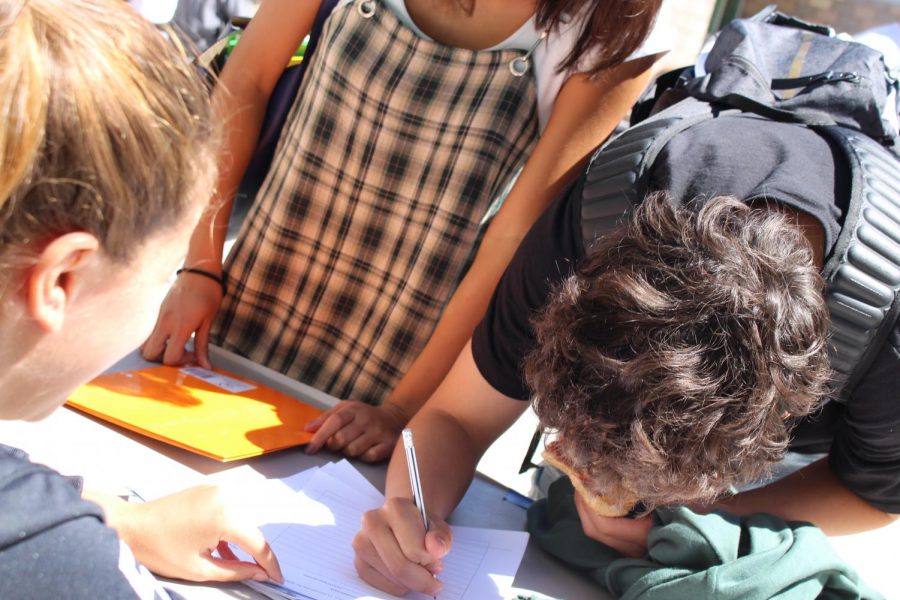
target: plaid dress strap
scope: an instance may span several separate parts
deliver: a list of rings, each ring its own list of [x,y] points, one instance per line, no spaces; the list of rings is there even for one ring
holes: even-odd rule
[[[338,397],[380,403],[422,349],[453,290],[475,242],[479,224],[494,197],[529,154],[537,138],[536,93],[532,76],[513,77],[509,65],[520,51],[473,51],[449,47],[418,36],[381,4],[371,0],[339,7],[326,22],[319,46],[285,126],[271,170],[247,216],[225,266],[229,289],[213,331],[213,342]],[[358,9],[376,7],[373,14]]]

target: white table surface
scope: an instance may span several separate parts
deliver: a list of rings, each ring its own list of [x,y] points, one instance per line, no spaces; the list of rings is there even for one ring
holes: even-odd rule
[[[129,488],[138,489],[155,497],[197,484],[204,476],[220,474],[235,468],[249,467],[269,478],[280,478],[341,458],[325,452],[310,456],[295,448],[240,461],[221,463],[128,431],[64,407],[46,419],[38,423],[0,421],[0,442],[25,449],[34,461],[50,465],[64,474],[84,476],[87,487],[103,491],[117,492]],[[514,583],[516,587],[567,600],[602,599],[610,597],[586,577],[567,568],[530,542]],[[504,500],[506,489],[479,476],[473,483],[460,505],[449,520],[450,524],[522,531],[525,525],[525,510]],[[316,405],[327,406],[337,401],[333,398],[236,356],[214,349],[213,362],[216,366],[265,384]],[[224,598],[264,598],[241,584],[211,584],[199,585],[168,581],[167,585],[189,600]],[[383,489],[385,468],[354,461],[354,466],[379,489]],[[143,361],[132,355],[111,370],[141,367]]]
[[[340,458],[325,452],[310,457],[297,448],[230,463],[221,463],[142,436],[64,408],[39,423],[0,421],[0,442],[25,449],[34,461],[45,463],[68,475],[83,475],[88,486],[105,491],[119,490],[129,487],[146,490],[157,496],[197,484],[203,477],[246,466],[270,478],[281,478]],[[837,553],[857,570],[865,582],[892,599],[900,599],[900,525],[899,521],[888,527],[866,533],[829,538]],[[567,600],[603,600],[611,597],[586,577],[564,566],[530,542],[514,583],[516,587]],[[450,520],[451,524],[523,531],[525,523],[525,510],[503,499],[507,489],[478,476]],[[216,366],[265,384],[315,405],[328,406],[336,402],[334,398],[232,354],[213,348],[212,360]],[[223,598],[263,598],[241,584],[192,585],[178,582],[171,585],[188,600]],[[354,466],[379,489],[383,489],[385,468],[354,461]],[[133,354],[111,370],[135,368],[145,364]]]

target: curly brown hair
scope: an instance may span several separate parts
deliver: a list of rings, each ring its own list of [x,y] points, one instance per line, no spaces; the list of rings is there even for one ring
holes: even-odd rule
[[[789,439],[791,418],[809,414],[824,395],[830,372],[826,349],[828,315],[822,292],[823,284],[802,231],[781,212],[752,207],[728,196],[709,200],[698,211],[688,206],[676,206],[663,194],[648,197],[619,230],[599,240],[575,274],[561,284],[534,323],[538,343],[525,362],[526,379],[535,394],[535,409],[543,425],[558,431],[569,459],[598,494],[624,485],[641,499],[647,511],[664,504],[713,501],[731,487],[762,477],[769,466],[783,458]]]

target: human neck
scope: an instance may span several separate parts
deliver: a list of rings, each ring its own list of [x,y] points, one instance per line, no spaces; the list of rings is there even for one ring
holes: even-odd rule
[[[820,270],[824,267],[825,239],[824,229],[820,221],[808,213],[788,205],[767,200],[752,202],[751,205],[757,208],[763,208],[780,212],[793,220],[796,225],[800,227],[812,253],[815,266]]]
[[[787,208],[786,213],[791,214],[796,220],[796,222],[801,229],[808,242],[813,255],[814,263],[819,270],[823,269],[824,263],[825,239],[824,230],[820,222],[814,217],[805,212]]]
[[[405,5],[411,19],[420,30],[430,38],[444,45],[472,50],[481,50],[493,47],[507,39],[520,29],[534,14],[536,6],[534,0],[479,0],[473,3],[473,10],[468,12],[454,0],[405,0]]]
[[[56,397],[59,393],[53,385],[52,368],[43,358],[45,354],[42,342],[45,337],[33,321],[20,315],[10,314],[16,311],[15,307],[5,306],[0,321],[0,338],[3,342],[0,346],[0,420],[32,420],[42,418],[47,413],[47,409],[38,408],[50,404],[50,397]]]

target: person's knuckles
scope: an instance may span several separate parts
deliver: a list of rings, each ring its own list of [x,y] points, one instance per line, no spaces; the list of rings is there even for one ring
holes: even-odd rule
[[[418,590],[422,590],[426,588],[429,582],[433,577],[424,566],[412,560],[406,554],[399,556],[395,556],[383,557],[386,567],[392,578],[409,587]]]
[[[361,530],[354,536],[351,542],[351,546],[357,558],[371,555],[374,549],[370,540]],[[363,520],[367,517],[364,515]],[[362,526],[366,526],[364,522]]]
[[[415,507],[411,500],[405,498],[393,497],[385,500],[383,507],[383,509],[387,514],[393,518],[402,518],[408,516],[411,510],[415,510]]]
[[[368,542],[374,547],[373,533],[388,528],[386,516],[384,508],[366,511],[361,518],[361,532],[357,536],[363,535]]]
[[[348,457],[357,458],[363,457],[370,447],[371,445],[370,441],[365,438],[357,438],[348,444],[344,452]]]
[[[347,405],[345,405],[341,411],[336,414],[336,416],[342,428],[351,424],[356,418],[354,407]]]
[[[343,429],[341,429],[333,433],[329,439],[330,445],[336,448],[334,449],[343,447],[346,443],[346,434]]]
[[[359,455],[359,458],[365,462],[376,462],[380,460],[379,451],[375,448],[369,448],[364,452]]]
[[[354,558],[354,565],[359,576],[366,582],[375,587],[395,596],[405,596],[410,590],[406,587],[390,578],[389,574],[384,573],[374,566],[358,558]]]

